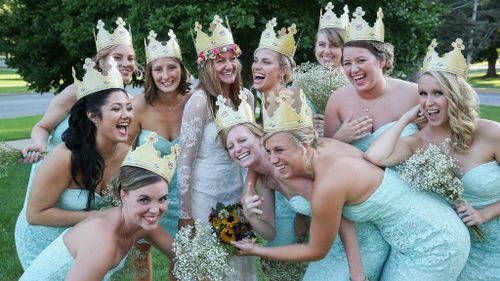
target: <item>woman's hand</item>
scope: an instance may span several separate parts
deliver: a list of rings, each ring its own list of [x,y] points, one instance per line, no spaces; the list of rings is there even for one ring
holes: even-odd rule
[[[245,217],[249,220],[260,216],[263,214],[261,207],[263,200],[259,195],[253,194],[249,192],[246,192],[245,196],[243,198],[243,213]]]
[[[314,114],[313,119],[314,124],[314,128],[318,134],[319,137],[323,137],[324,135],[324,125],[325,121],[324,120],[324,115],[320,114]]]
[[[354,141],[365,137],[371,134],[372,129],[373,125],[373,120],[367,116],[359,117],[353,120],[353,115],[352,110],[349,116],[342,124],[340,128],[335,135],[334,138],[343,142],[350,143]]]
[[[403,115],[408,124],[411,123],[422,123],[422,120],[424,120],[423,122],[425,123],[427,119],[421,110],[421,109],[420,105],[417,105],[415,106]]]
[[[44,152],[45,152],[46,148],[44,145],[36,143],[31,143],[23,148],[22,150],[23,158],[22,162],[25,163],[34,163],[40,160],[40,154]]]
[[[468,204],[465,204],[457,206],[457,212],[459,216],[462,220],[467,226],[479,225],[487,221],[487,219],[485,215],[481,212],[481,209],[477,210],[469,205]]]
[[[192,218],[188,218],[184,219],[179,219],[178,222],[178,228],[179,230],[185,226],[189,225],[194,227],[195,223],[194,224],[194,219]]]
[[[255,239],[244,239],[240,241],[235,241],[231,242],[232,245],[239,249],[239,252],[235,255],[240,256],[245,256],[254,255],[254,250],[259,246],[255,244]]]

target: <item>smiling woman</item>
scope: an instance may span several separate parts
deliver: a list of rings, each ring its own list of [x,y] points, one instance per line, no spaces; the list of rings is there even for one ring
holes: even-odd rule
[[[69,127],[63,134],[64,143],[59,145],[44,158],[33,180],[32,189],[27,191],[24,207],[18,218],[15,231],[16,247],[22,265],[26,269],[42,250],[67,228],[74,225],[94,213],[98,209],[102,194],[105,190],[106,185],[118,169],[128,150],[127,140],[128,134],[128,126],[132,118],[132,108],[127,94],[123,89],[123,82],[116,65],[112,63],[107,75],[103,75],[95,70],[91,62],[87,58],[85,67],[87,71],[82,82],[75,79],[78,100],[71,110],[69,120]]]

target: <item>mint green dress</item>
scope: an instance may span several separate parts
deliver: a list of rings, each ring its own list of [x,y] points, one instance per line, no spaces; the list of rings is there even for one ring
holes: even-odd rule
[[[37,170],[42,161],[38,161],[32,165],[23,207],[17,219],[15,230],[15,240],[17,253],[23,269],[26,269],[42,250],[46,247],[67,228],[62,227],[50,227],[30,225],[26,219],[26,210],[28,201],[28,197],[32,187],[32,183]],[[68,192],[64,192],[56,205],[59,208],[71,210],[80,210],[86,206],[81,204],[86,201],[87,195],[86,191],[75,190],[69,190]],[[68,123],[69,115],[56,126],[49,137],[47,147],[47,151],[51,151],[62,142],[61,137],[65,130],[69,127]],[[96,201],[101,196],[96,195]]]
[[[177,186],[177,172],[176,172],[169,183],[168,198],[168,210],[163,216],[160,221],[160,225],[168,232],[173,236],[175,236],[177,232],[178,228],[179,210],[179,205],[180,195]],[[161,156],[167,155],[171,153],[171,147],[179,143],[179,138],[170,141],[157,134],[158,142],[154,145],[157,150],[161,152]],[[142,129],[138,137],[138,144],[136,145],[141,145],[145,143],[147,136],[152,132],[147,130]]]
[[[500,216],[487,222],[479,225],[486,238],[486,241],[480,242],[474,234],[470,233],[471,245],[470,253],[466,264],[458,279],[462,281],[476,280],[481,281],[489,281],[500,280]],[[495,160],[478,166],[466,173],[461,180],[465,189],[462,196],[471,206],[477,209],[496,203],[500,201],[500,166]]]
[[[25,271],[19,280],[22,281],[64,281],[72,266],[75,258],[72,256],[63,239],[67,229],[62,233],[47,247],[41,253]],[[123,268],[126,258],[124,258],[119,265],[109,271],[102,280],[110,280],[113,273]]]
[[[368,199],[358,205],[344,205],[343,214],[347,219],[357,222],[369,222],[378,228],[383,238],[390,246],[391,250],[383,268],[380,280],[431,281],[453,281],[457,279],[467,260],[470,248],[470,240],[467,228],[449,205],[444,201],[426,192],[412,190],[407,184],[402,181],[393,169],[385,169],[384,177],[381,184]]]

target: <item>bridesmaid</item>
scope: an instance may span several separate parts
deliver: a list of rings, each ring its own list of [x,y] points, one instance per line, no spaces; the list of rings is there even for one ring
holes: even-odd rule
[[[219,202],[226,204],[232,204],[239,201],[243,190],[243,180],[240,168],[228,156],[217,137],[217,131],[214,118],[217,113],[216,102],[218,95],[222,96],[229,100],[233,106],[239,106],[241,101],[239,97],[240,92],[247,96],[249,103],[253,105],[253,95],[247,90],[243,90],[241,83],[241,65],[238,58],[241,52],[239,46],[235,44],[230,30],[222,25],[222,20],[216,15],[210,26],[212,37],[203,32],[200,24],[196,21],[194,29],[197,33],[195,45],[198,56],[199,74],[199,84],[186,104],[182,119],[180,138],[180,154],[178,162],[178,186],[181,198],[180,202],[179,227],[194,223],[193,217],[207,223],[211,210]],[[235,276],[228,276],[227,280],[256,280],[255,264],[253,258],[233,257],[231,265],[235,272]]]
[[[434,51],[436,40],[432,42],[423,63],[423,74],[418,83],[421,104],[403,115],[397,123],[372,144],[366,154],[366,158],[379,165],[394,165],[408,158],[420,147],[433,143],[439,143],[451,139],[451,154],[458,162],[463,174],[461,179],[464,189],[462,196],[467,203],[456,207],[458,214],[467,226],[480,225],[486,237],[486,241],[481,242],[475,235],[471,235],[471,249],[467,263],[457,280],[498,280],[500,273],[498,262],[500,258],[500,142],[500,123],[488,120],[479,119],[477,94],[466,81],[468,67],[461,51],[465,48],[461,39],[457,39],[452,45],[455,49],[441,57]],[[414,135],[399,139],[398,137],[404,126],[416,118],[419,109],[423,110],[429,121],[429,125]]]
[[[157,41],[155,32],[150,30],[149,39],[149,44],[145,46],[147,66],[145,75],[144,92],[132,99],[134,117],[129,130],[129,145],[136,139],[138,145],[144,144],[148,135],[152,132],[156,132],[158,140],[154,147],[163,154],[170,154],[170,149],[178,143],[183,109],[189,97],[190,75],[183,62],[180,48],[173,31],[169,30],[170,41],[164,42]],[[160,219],[160,225],[174,237],[177,232],[177,227],[179,208],[179,193],[177,187],[177,174],[174,175],[169,183],[169,201],[167,213]],[[146,257],[139,266],[146,269],[140,271],[147,274],[141,278],[145,280],[152,280],[152,269],[150,249],[150,244],[140,242],[138,248],[143,252],[140,257]]]
[[[352,20],[346,33],[346,42],[343,46],[342,55],[342,64],[351,85],[339,89],[333,93],[328,102],[325,113],[325,137],[331,137],[352,144],[365,152],[369,144],[385,130],[391,126],[407,111],[419,103],[416,84],[388,77],[393,68],[394,56],[393,45],[384,42],[384,28],[382,20],[383,15],[380,7],[377,16],[373,29],[362,17],[364,13],[361,7],[357,7]],[[412,134],[418,129],[412,125],[405,134]]]
[[[175,163],[177,155],[177,146],[173,147],[171,155],[159,156],[159,152],[152,146],[158,141],[156,133],[147,136],[147,142],[129,154],[122,165],[118,174],[111,183],[112,193],[122,202],[120,206],[108,209],[82,221],[72,228],[65,231],[40,254],[29,268],[25,271],[19,280],[109,280],[111,275],[124,261],[127,254],[138,239],[146,239],[152,243],[168,256],[173,257],[172,246],[172,237],[162,228],[158,226],[161,217],[168,207],[168,184],[175,171]]]
[[[42,162],[33,180],[33,188],[29,195],[28,200],[18,218],[15,231],[17,254],[26,269],[38,255],[45,248],[65,230],[93,214],[102,200],[101,194],[105,191],[106,185],[118,170],[129,148],[127,144],[128,128],[132,118],[132,106],[128,96],[123,87],[123,81],[114,61],[110,60],[111,67],[104,76],[96,70],[91,59],[87,59],[84,67],[87,71],[82,82],[75,79],[78,100],[72,108],[69,117],[69,126],[63,135],[63,143],[59,144]]]
[[[470,246],[469,236],[466,228],[450,207],[441,200],[425,192],[414,192],[404,183],[392,169],[382,169],[345,149],[346,145],[335,140],[318,139],[313,127],[310,110],[305,105],[305,97],[301,95],[301,105],[298,109],[291,104],[288,99],[279,98],[274,112],[264,111],[264,129],[267,133],[264,137],[264,145],[276,173],[284,180],[297,177],[311,179],[313,183],[311,197],[312,219],[310,229],[310,238],[308,244],[299,244],[276,247],[264,247],[256,245],[249,241],[235,242],[242,255],[256,255],[272,259],[301,261],[318,259],[325,255],[335,239],[342,215],[353,221],[370,222],[378,228],[391,247],[391,252],[385,264],[380,280],[456,280],[467,259]],[[354,171],[363,177],[352,177]]]

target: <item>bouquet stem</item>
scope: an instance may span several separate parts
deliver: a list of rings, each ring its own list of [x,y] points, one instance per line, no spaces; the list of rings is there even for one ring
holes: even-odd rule
[[[482,242],[486,241],[486,238],[479,225],[474,225],[470,227],[476,237]]]

